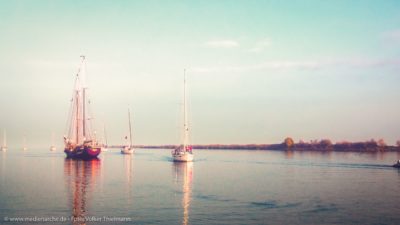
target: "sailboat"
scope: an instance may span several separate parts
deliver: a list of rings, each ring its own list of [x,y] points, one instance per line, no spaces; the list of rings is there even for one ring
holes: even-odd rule
[[[76,75],[75,85],[71,102],[71,106],[68,121],[68,134],[64,136],[65,149],[64,150],[68,158],[88,160],[97,158],[101,151],[100,147],[95,139],[94,131],[92,132],[90,120],[88,107],[90,103],[87,98],[87,87],[85,81],[85,56],[81,56],[81,63],[79,67],[78,71]]]
[[[28,149],[26,145],[26,137],[24,134],[23,141],[23,145],[22,150],[25,151]]]
[[[398,160],[393,166],[393,167],[398,168],[400,168],[400,160]]]
[[[5,151],[3,152],[7,151],[6,136],[6,132],[7,131],[3,130],[3,143],[1,147],[1,151]]]
[[[103,131],[105,144],[104,142],[101,147],[101,151],[104,152],[108,151],[107,147],[108,147],[107,139],[106,130],[105,124],[103,124]]]
[[[129,128],[129,143],[121,149],[121,154],[133,154],[134,150],[132,144],[132,139],[131,122],[130,115],[130,111],[128,108],[128,112]],[[127,139],[127,136],[124,138]]]
[[[56,149],[56,148],[54,144],[54,133],[52,133],[52,143],[50,147],[50,151],[55,151]]]
[[[173,161],[182,162],[188,162],[193,161],[194,156],[192,151],[192,147],[188,142],[188,136],[189,130],[187,118],[186,99],[186,70],[184,70],[184,74],[183,95],[183,131],[182,144],[179,146],[174,150],[172,152]]]

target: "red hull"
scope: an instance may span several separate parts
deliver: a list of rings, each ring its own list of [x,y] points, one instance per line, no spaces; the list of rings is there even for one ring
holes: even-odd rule
[[[99,147],[82,146],[78,146],[71,150],[69,149],[65,149],[64,152],[66,153],[67,157],[67,158],[78,159],[86,160],[95,159],[97,158],[101,151],[101,148]]]

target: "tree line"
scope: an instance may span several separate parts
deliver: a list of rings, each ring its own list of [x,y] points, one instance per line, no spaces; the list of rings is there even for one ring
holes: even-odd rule
[[[356,142],[342,141],[334,143],[329,139],[313,140],[306,142],[301,140],[296,143],[291,137],[286,137],[282,143],[274,144],[218,144],[196,145],[192,145],[193,149],[218,149],[241,150],[286,150],[309,151],[345,151],[366,152],[389,151],[400,151],[400,140],[398,141],[396,146],[391,146],[386,144],[386,142],[382,139],[377,140],[373,139],[361,142]],[[138,145],[134,147],[141,148],[158,148],[173,149],[179,146],[176,145]]]

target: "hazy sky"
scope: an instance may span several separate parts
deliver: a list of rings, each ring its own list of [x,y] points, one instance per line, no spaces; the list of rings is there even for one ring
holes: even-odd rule
[[[290,136],[297,140],[329,138],[336,142],[341,140],[362,141],[372,138],[384,138],[390,145],[400,138],[400,1],[337,0],[333,1],[103,1],[0,1],[0,128],[7,129],[9,146],[20,146],[25,133],[29,144],[47,146],[51,139],[51,132],[55,132],[58,144],[62,144],[75,74],[82,54],[86,55],[88,80],[93,114],[100,134],[103,121],[107,128],[109,142],[113,144],[121,143],[127,131],[127,107],[131,107],[133,114],[134,142],[138,144],[173,144],[179,141],[180,130],[183,68],[187,68],[189,106],[192,140],[195,144],[220,143],[277,143]]]

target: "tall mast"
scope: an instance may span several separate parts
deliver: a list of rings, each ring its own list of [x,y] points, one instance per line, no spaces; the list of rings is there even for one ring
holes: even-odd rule
[[[84,82],[85,80],[84,74],[82,76],[82,129],[83,133],[82,133],[84,140],[86,137],[86,103],[86,98],[85,93],[86,87]],[[81,58],[82,58],[82,62],[81,69],[84,70],[84,65],[85,56],[82,55]],[[83,72],[84,73],[85,71],[83,71]]]
[[[54,146],[54,132],[52,132],[52,136],[51,145]]]
[[[26,145],[26,135],[24,135],[23,138],[23,146],[25,149]]]
[[[83,88],[82,91],[82,115],[83,113],[82,118],[82,124],[83,138],[86,138],[86,116],[85,109],[86,111],[85,106],[86,101],[85,98],[85,88]]]
[[[184,69],[184,77],[183,94],[183,118],[184,132],[183,143],[184,149],[186,149],[187,141],[187,133],[188,131],[187,120],[186,97],[186,69]]]
[[[105,142],[106,146],[108,146],[107,137],[105,123],[103,125],[103,130]]]
[[[86,125],[85,98],[86,98],[85,93],[85,85],[84,80],[85,82],[84,71],[84,66],[85,56],[81,55],[81,63],[78,70],[77,74],[75,99],[76,101],[76,133],[76,145],[80,144],[79,142],[83,140],[85,138],[86,134]]]
[[[6,142],[6,132],[4,128],[3,133],[3,146],[5,147],[7,145]]]
[[[128,107],[128,113],[129,125],[130,139],[130,148],[132,145],[132,139],[131,124],[130,114],[130,110]]]
[[[78,146],[79,142],[79,90],[76,90],[76,143]]]

